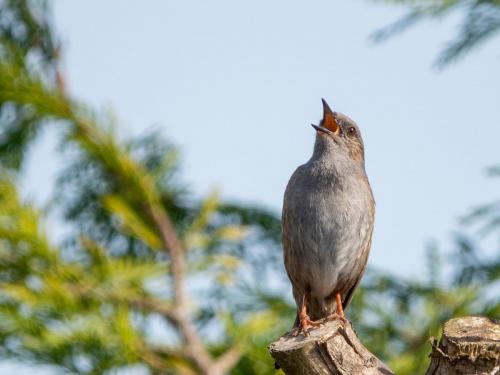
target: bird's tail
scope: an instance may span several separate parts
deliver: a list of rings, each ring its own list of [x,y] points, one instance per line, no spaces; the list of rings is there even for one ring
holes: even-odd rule
[[[311,298],[308,308],[308,314],[310,318],[314,321],[322,319],[327,317],[337,312],[337,308],[335,298],[334,296],[330,296],[326,298]]]
[[[293,328],[297,328],[299,326],[300,322],[299,314],[297,311],[295,319],[293,326]]]

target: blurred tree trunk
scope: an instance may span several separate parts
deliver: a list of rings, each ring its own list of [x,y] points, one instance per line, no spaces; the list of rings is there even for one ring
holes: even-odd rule
[[[331,321],[316,329],[311,330],[307,337],[301,334],[295,337],[288,332],[270,345],[269,349],[272,356],[287,375],[305,374],[318,375],[344,375],[351,374],[382,375],[394,374],[390,369],[363,346],[349,323],[344,324],[339,321]],[[443,336],[439,344],[434,339],[430,365],[426,375],[485,374],[493,375],[500,374],[500,322],[493,319],[481,317],[455,318],[447,322],[444,327]]]

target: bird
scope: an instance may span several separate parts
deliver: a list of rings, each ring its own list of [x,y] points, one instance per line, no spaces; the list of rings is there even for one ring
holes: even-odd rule
[[[370,251],[375,215],[375,202],[365,169],[365,149],[358,125],[346,115],[333,111],[323,98],[323,117],[319,125],[311,124],[316,132],[314,148],[311,158],[304,164],[298,167],[292,175],[285,190],[282,215],[282,238],[285,268],[292,285],[293,296],[297,306],[297,313],[294,327],[296,335],[300,333],[307,335],[309,330],[326,319],[338,318],[346,322],[345,313],[363,276]]]

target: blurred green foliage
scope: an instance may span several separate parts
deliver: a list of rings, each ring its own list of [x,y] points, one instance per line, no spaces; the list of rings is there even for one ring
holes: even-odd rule
[[[373,36],[376,41],[382,41],[426,19],[440,20],[446,17],[461,15],[462,19],[458,28],[458,32],[454,39],[448,42],[439,55],[435,62],[436,66],[441,68],[464,56],[474,48],[491,38],[500,31],[500,0],[375,0],[407,9],[407,13],[394,23],[375,32]]]
[[[207,350],[214,358],[232,348],[238,348],[240,355],[230,374],[274,374],[273,362],[267,352],[267,345],[292,326],[295,311],[282,263],[280,244],[281,222],[275,213],[259,207],[222,201],[216,191],[199,200],[181,180],[177,149],[156,131],[128,140],[121,140],[114,130],[119,128],[112,114],[95,111],[67,95],[58,68],[59,48],[52,31],[47,5],[42,1],[0,0],[0,213],[0,356],[29,362],[51,364],[71,373],[100,374],[132,365],[141,365],[151,373],[180,374],[204,373],[186,355],[186,340],[172,314],[174,302],[171,259],[164,246],[153,211],[167,212],[184,247],[189,314]],[[430,246],[428,273],[417,280],[409,280],[370,269],[348,313],[363,342],[399,374],[423,373],[428,364],[429,336],[438,336],[441,325],[452,316],[477,314],[500,317],[499,293],[500,259],[498,250],[486,258],[481,247],[492,243],[485,236],[499,237],[499,205],[494,203],[477,209],[467,219],[468,225],[480,225],[480,230],[466,236],[466,229],[457,234],[451,250],[443,253]],[[64,241],[56,244],[49,240],[44,225],[44,213],[19,197],[17,181],[27,151],[42,129],[52,126],[60,138],[60,153],[65,165],[59,176],[56,191],[56,210],[69,228]]]

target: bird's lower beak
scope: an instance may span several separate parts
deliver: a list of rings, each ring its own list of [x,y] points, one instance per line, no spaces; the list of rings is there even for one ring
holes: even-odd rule
[[[318,126],[314,124],[311,124],[311,125],[315,130],[326,133],[327,134],[332,134],[333,132],[328,129],[324,127]]]

